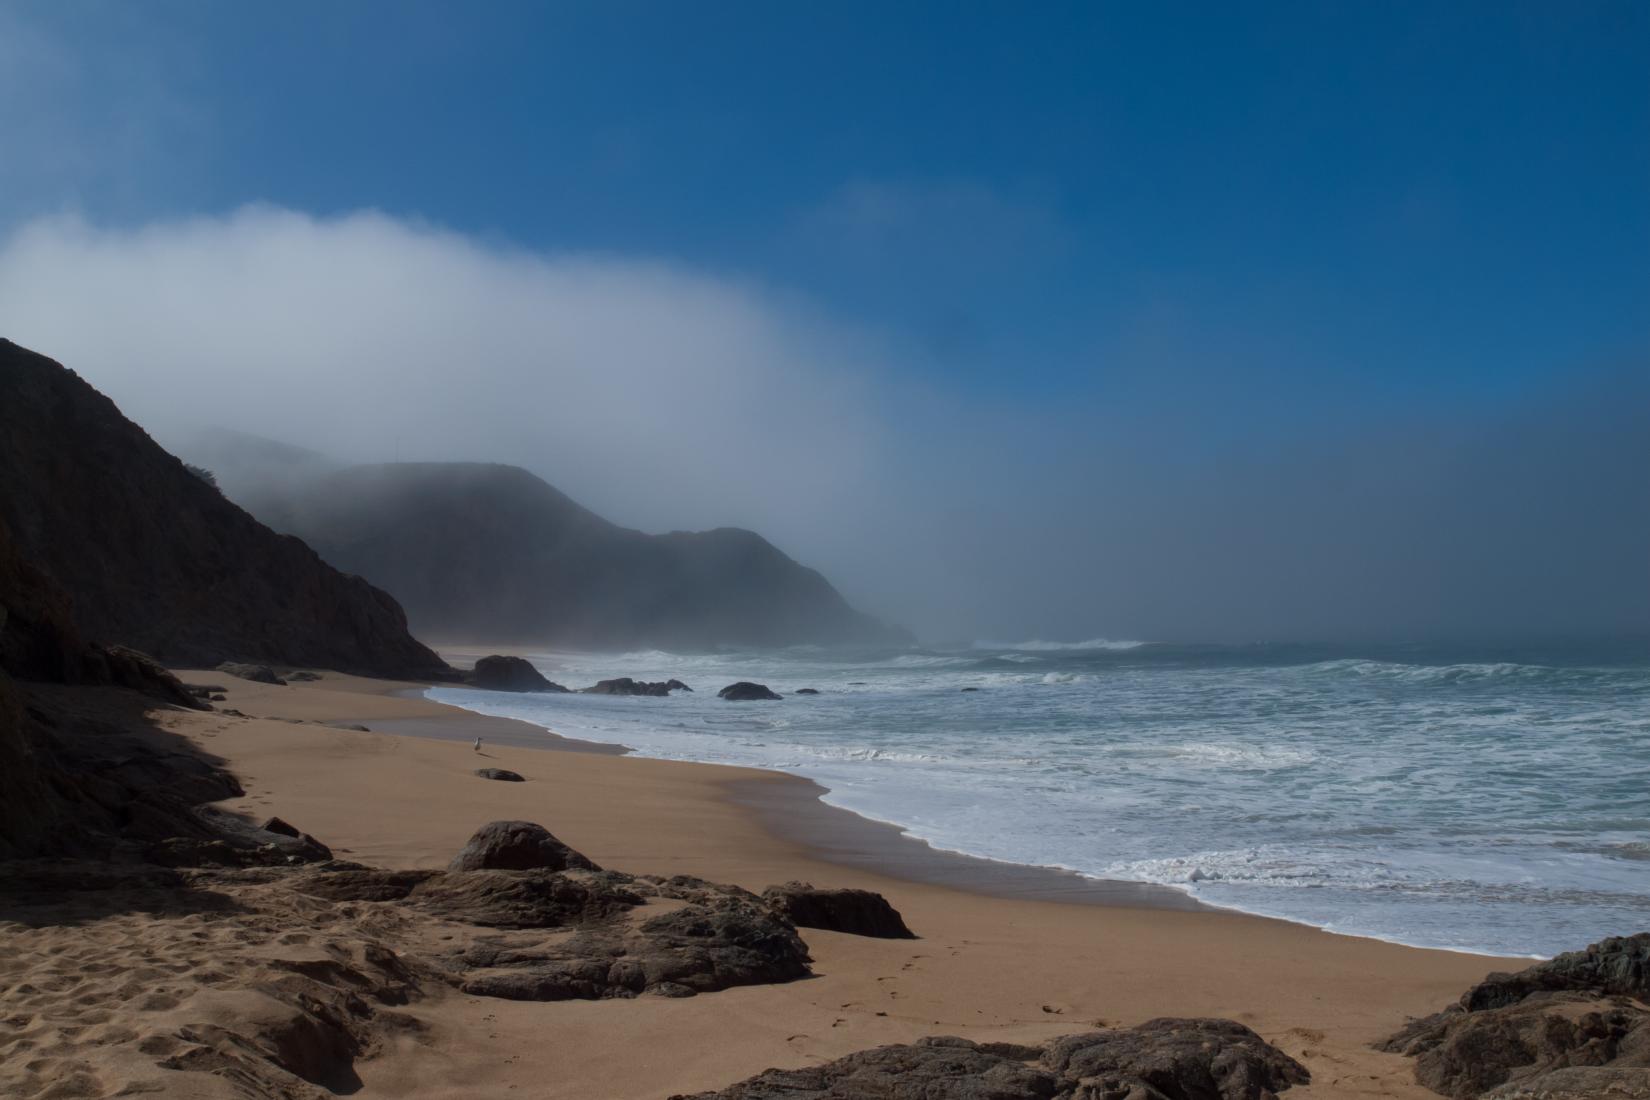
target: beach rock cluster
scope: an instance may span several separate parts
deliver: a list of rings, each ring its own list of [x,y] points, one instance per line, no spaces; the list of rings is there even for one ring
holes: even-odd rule
[[[818,889],[807,883],[794,881],[764,890],[762,897],[770,910],[798,926],[879,938],[916,939],[899,913],[882,895],[861,889]]]
[[[1414,1057],[1416,1080],[1436,1093],[1461,1100],[1476,1098],[1650,1097],[1650,954],[1650,933],[1608,939],[1515,973],[1495,973],[1466,992],[1457,1004],[1429,1017],[1415,1020],[1379,1045],[1381,1049]]]
[[[345,863],[322,867],[296,880],[292,888],[305,895],[334,901],[389,902],[435,918],[499,930],[438,960],[455,985],[472,994],[523,1000],[601,999],[642,995],[686,996],[744,985],[794,980],[809,974],[809,956],[793,925],[748,891],[684,876],[665,878],[604,871],[536,824],[512,821],[491,823],[479,830],[446,870],[382,871]],[[682,904],[655,915],[643,908],[650,898]],[[544,936],[545,930],[573,929],[573,936]]]
[[[692,692],[691,688],[683,682],[674,678],[663,682],[652,682],[638,681],[628,677],[602,680],[593,686],[582,689],[584,693],[604,695],[666,697],[673,691],[678,690]]]
[[[497,870],[544,870],[559,871],[571,869],[600,870],[592,861],[562,842],[540,825],[523,821],[495,821],[483,826],[475,832],[449,865],[451,871]]]
[[[1067,1036],[1040,1047],[1008,1043],[978,1043],[955,1037],[936,1037],[859,1052],[822,1065],[790,1070],[770,1070],[720,1091],[672,1100],[1273,1100],[1278,1093],[1309,1080],[1308,1070],[1246,1027],[1229,1020],[1163,1018],[1134,1027]]]
[[[547,679],[525,658],[509,655],[488,655],[477,660],[473,669],[464,675],[464,682],[471,687],[501,691],[566,693],[568,689]]]

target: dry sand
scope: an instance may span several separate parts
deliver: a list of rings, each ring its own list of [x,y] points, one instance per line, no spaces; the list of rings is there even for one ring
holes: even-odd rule
[[[401,1009],[414,1024],[357,1063],[359,1097],[654,1098],[722,1086],[771,1066],[801,1066],[876,1045],[934,1034],[1027,1041],[1160,1016],[1226,1016],[1246,1023],[1309,1067],[1314,1081],[1288,1097],[1432,1097],[1412,1082],[1409,1061],[1367,1048],[1410,1016],[1436,1010],[1492,969],[1517,969],[1526,962],[1414,949],[1194,906],[1153,907],[1154,896],[967,860],[950,860],[812,801],[817,788],[797,778],[748,769],[643,760],[553,738],[527,724],[482,717],[407,695],[412,686],[328,675],[320,682],[271,687],[199,671],[183,678],[232,684],[225,704],[255,718],[164,710],[157,721],[228,763],[248,792],[225,807],[259,817],[275,813],[330,844],[340,857],[389,868],[442,867],[476,827],[493,819],[532,819],[605,866],[638,873],[689,874],[755,889],[791,879],[882,891],[921,938],[888,942],[804,929],[817,977],[783,985],[740,988],[691,998],[529,1003],[478,998],[439,988]],[[14,1064],[0,1075],[23,1095],[92,1096],[146,1081],[172,1095],[220,1095],[217,1086],[152,1070],[173,1018],[193,996],[243,997],[214,954],[225,927],[208,916],[119,912],[36,928],[6,927],[0,981],[28,1043],[0,1050]],[[329,937],[325,905],[275,917],[237,946],[287,954],[318,951]],[[528,779],[520,784],[476,778],[477,766],[510,768]],[[340,729],[320,722],[367,724],[371,733]]]

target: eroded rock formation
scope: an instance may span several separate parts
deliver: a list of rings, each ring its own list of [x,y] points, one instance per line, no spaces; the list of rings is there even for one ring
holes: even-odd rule
[[[1415,1057],[1415,1079],[1435,1092],[1460,1100],[1478,1097],[1620,1097],[1650,1095],[1650,962],[1650,933],[1608,939],[1515,973],[1494,973],[1464,994],[1458,1004],[1411,1023],[1381,1044],[1379,1048]]]
[[[1291,1086],[1309,1081],[1306,1069],[1244,1026],[1228,1020],[1164,1018],[1134,1027],[1067,1036],[1040,1047],[1003,1043],[978,1043],[954,1037],[935,1037],[856,1053],[823,1065],[794,1070],[771,1070],[722,1090],[673,1100],[1271,1100]]]

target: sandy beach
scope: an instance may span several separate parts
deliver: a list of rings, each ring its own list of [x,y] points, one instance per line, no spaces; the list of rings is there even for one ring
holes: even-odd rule
[[[223,806],[259,819],[274,813],[327,842],[339,857],[387,868],[443,867],[476,827],[495,818],[533,820],[606,867],[657,874],[688,874],[756,889],[793,879],[881,891],[921,938],[899,942],[804,929],[816,978],[691,997],[545,1003],[506,1001],[433,988],[403,1008],[416,1023],[357,1064],[360,1097],[660,1097],[725,1085],[769,1067],[803,1066],[876,1045],[938,1034],[1024,1042],[1160,1016],[1226,1016],[1247,1024],[1312,1070],[1312,1083],[1288,1094],[1301,1097],[1423,1097],[1408,1060],[1367,1046],[1412,1016],[1434,1011],[1492,969],[1518,968],[1520,961],[1414,949],[1194,906],[1018,868],[983,875],[978,861],[931,858],[900,848],[897,833],[820,805],[808,781],[754,770],[638,759],[586,744],[559,742],[527,724],[486,718],[416,697],[416,685],[329,675],[317,682],[273,687],[206,672],[183,672],[183,678],[229,684],[219,713],[157,712],[159,724],[226,762],[247,792]],[[17,930],[12,969],[72,951],[134,952],[163,965],[165,945],[145,936],[142,916]],[[60,1023],[55,1049],[43,1031],[33,1045],[89,1067],[92,1080],[112,1080],[126,1040],[142,1032],[143,1003],[132,999],[103,1025],[116,1031],[95,1049],[47,992],[30,1010]],[[526,783],[492,782],[473,775],[478,765],[513,769]]]

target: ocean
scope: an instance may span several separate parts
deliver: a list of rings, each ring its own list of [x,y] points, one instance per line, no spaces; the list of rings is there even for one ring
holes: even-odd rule
[[[994,859],[1177,887],[1210,904],[1411,945],[1540,957],[1650,927],[1650,646],[1642,643],[1500,650],[1429,647],[1193,646],[1098,640],[1079,643],[1020,642],[905,650],[529,655],[547,677],[575,688],[612,676],[683,680],[696,690],[664,698],[508,694],[439,686],[429,697],[483,713],[524,719],[571,737],[621,743],[648,757],[748,765],[799,773],[829,788],[826,802],[900,827],[937,847]],[[737,680],[756,680],[787,696],[782,702],[724,703],[715,691]]]

